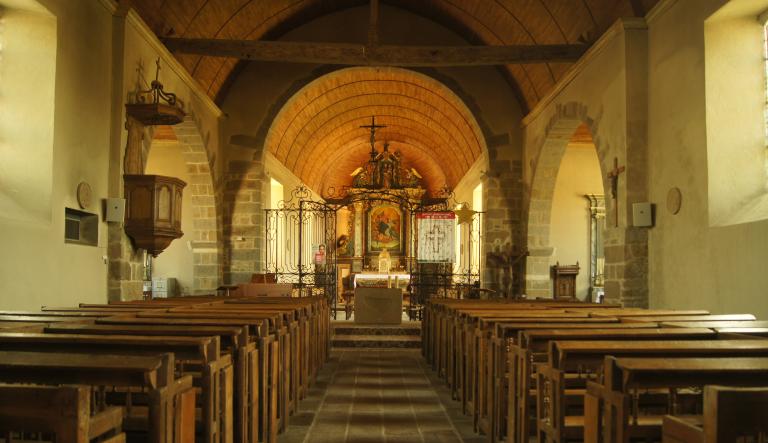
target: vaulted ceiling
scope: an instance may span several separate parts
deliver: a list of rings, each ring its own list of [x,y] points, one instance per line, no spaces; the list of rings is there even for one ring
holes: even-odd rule
[[[339,188],[351,183],[350,173],[369,159],[370,145],[370,131],[362,126],[371,124],[371,116],[376,116],[376,124],[386,126],[376,132],[377,150],[381,151],[384,140],[390,143],[390,151],[401,151],[406,167],[413,167],[423,176],[425,187],[433,193],[446,185],[453,188],[481,154],[485,144],[482,132],[471,113],[462,100],[445,86],[430,77],[409,70],[394,68],[367,68],[362,67],[338,70],[317,79],[296,93],[277,115],[267,135],[265,147],[312,189],[324,193],[330,188]]]
[[[381,0],[385,4],[404,9],[433,20],[455,31],[472,44],[497,45],[524,45],[577,43],[585,36],[588,41],[594,41],[619,17],[644,15],[659,0]],[[276,39],[288,31],[321,16],[347,8],[367,4],[369,0],[129,0],[133,6],[159,37],[178,37],[232,39]],[[571,65],[566,63],[511,64],[504,68],[514,83],[524,108],[531,109],[554,85]],[[178,54],[178,58],[211,97],[216,98],[231,76],[238,61],[232,58],[215,57]]]

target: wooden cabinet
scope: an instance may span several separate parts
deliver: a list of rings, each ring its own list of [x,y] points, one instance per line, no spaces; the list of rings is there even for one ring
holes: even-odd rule
[[[554,266],[551,267],[553,283],[553,297],[556,299],[575,299],[576,295],[576,278],[580,270],[578,262],[574,265],[561,266],[559,262]]]

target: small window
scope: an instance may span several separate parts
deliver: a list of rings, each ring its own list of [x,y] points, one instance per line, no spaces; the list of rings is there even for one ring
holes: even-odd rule
[[[65,208],[65,242],[70,243],[93,246],[98,246],[98,215],[69,208]]]

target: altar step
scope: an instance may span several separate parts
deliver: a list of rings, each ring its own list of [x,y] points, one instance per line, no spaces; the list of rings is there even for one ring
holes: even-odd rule
[[[332,321],[333,331],[332,346],[336,348],[421,348],[421,322],[404,322],[400,325],[358,325],[348,321]]]

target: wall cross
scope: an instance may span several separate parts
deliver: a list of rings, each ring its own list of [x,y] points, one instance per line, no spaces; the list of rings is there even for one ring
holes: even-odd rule
[[[615,216],[615,226],[618,227],[619,220],[618,199],[618,183],[619,175],[626,170],[625,166],[618,166],[618,157],[614,157],[614,168],[608,173],[608,177],[611,182],[611,193],[614,200]]]

